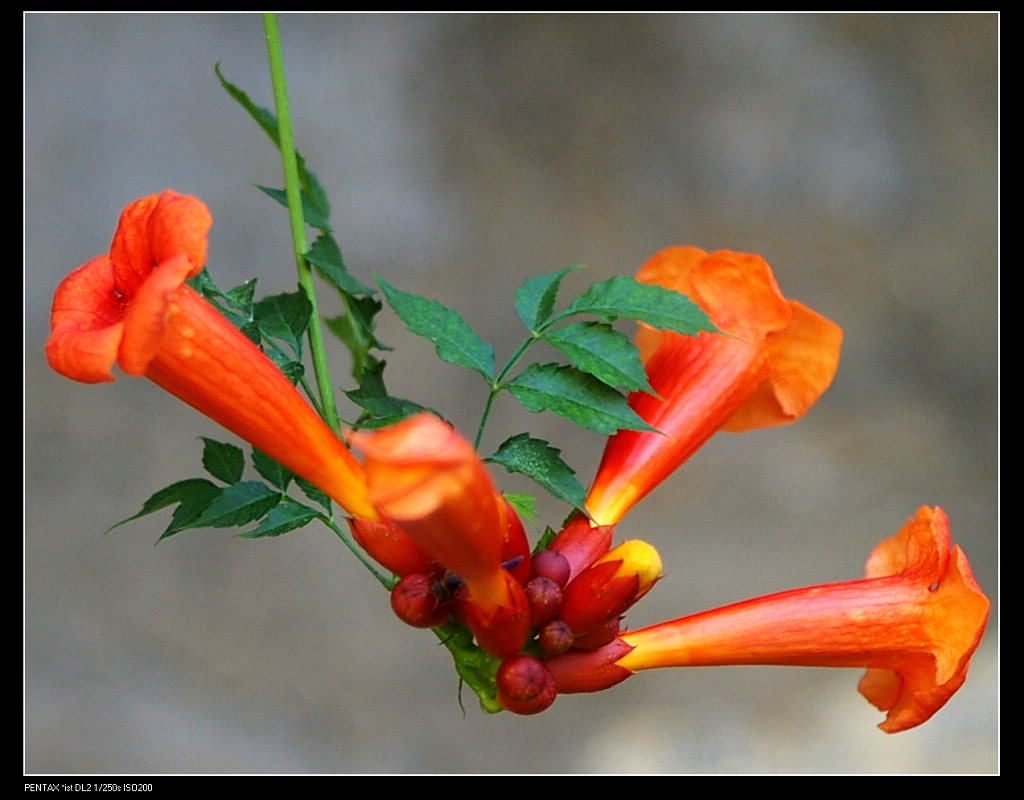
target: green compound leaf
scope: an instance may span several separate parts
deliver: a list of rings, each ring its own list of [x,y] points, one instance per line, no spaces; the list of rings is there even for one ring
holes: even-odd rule
[[[434,301],[396,289],[377,277],[378,283],[384,292],[387,303],[411,332],[434,343],[437,354],[444,361],[476,371],[490,381],[494,370],[494,354],[491,346],[478,337],[458,313]]]
[[[193,522],[200,517],[213,501],[219,497],[225,490],[210,483],[207,487],[198,487],[191,493],[183,499],[173,513],[171,521],[159,538],[158,542],[182,531],[194,527]]]
[[[503,465],[509,472],[520,473],[530,478],[551,494],[582,511],[586,492],[575,476],[574,470],[561,459],[559,450],[543,440],[532,438],[526,432],[507,439],[490,458],[485,460]]]
[[[330,233],[331,229],[326,216],[310,198],[304,189],[300,195],[304,222],[312,227]],[[288,205],[286,190],[257,185],[258,189],[287,209]]]
[[[648,381],[636,347],[626,336],[612,328],[610,324],[597,322],[580,322],[543,332],[541,338],[565,354],[577,368],[592,375],[613,388],[654,393]]]
[[[215,478],[227,484],[237,483],[241,478],[244,467],[244,455],[241,449],[231,444],[216,441],[205,437],[201,437],[204,444],[202,459],[202,464],[205,470]]]
[[[522,373],[504,385],[527,410],[537,412],[549,410],[571,421],[580,427],[609,436],[620,429],[656,431],[627,406],[626,398],[595,378],[572,367],[549,363],[531,365]]]
[[[536,498],[530,495],[505,492],[503,496],[522,519],[531,525],[536,525],[539,516],[536,507]]]
[[[453,659],[457,673],[464,682],[477,694],[482,710],[488,713],[497,713],[502,710],[497,698],[497,691],[495,685],[495,677],[499,663],[498,659],[487,654],[474,643],[472,634],[465,628],[451,620],[444,625],[433,629],[435,634],[449,651]]]
[[[370,420],[360,419],[360,426],[375,428],[396,422],[424,409],[424,407],[414,402],[389,395],[383,381],[383,372],[386,366],[386,361],[371,360],[371,364],[362,372],[360,385],[356,390],[345,391],[346,396],[352,401],[368,412],[371,416]]]
[[[530,279],[515,291],[514,300],[515,309],[526,327],[533,332],[537,331],[551,316],[556,298],[562,279],[570,272],[580,267],[576,265]]]
[[[364,285],[351,276],[345,266],[340,248],[333,237],[327,233],[321,233],[314,242],[310,249],[304,256],[309,263],[313,265],[324,279],[335,288],[349,295],[371,295],[375,293],[373,289]]]
[[[203,511],[200,515],[190,522],[189,528],[213,527],[218,528],[241,526],[260,518],[281,501],[282,495],[261,482],[255,481],[244,481],[225,488]]]
[[[197,493],[219,492],[219,487],[203,477],[179,481],[160,490],[147,499],[138,513],[116,523],[108,529],[107,533],[125,524],[156,512],[176,503],[181,503]]]
[[[253,449],[252,454],[253,465],[257,472],[270,484],[282,492],[286,491],[290,482],[294,478],[294,474],[278,462],[260,451]]]
[[[319,505],[324,508],[329,516],[331,513],[331,501],[329,496],[317,487],[300,477],[296,476],[294,480],[296,484],[306,496],[308,498]]]
[[[682,294],[659,286],[641,283],[630,277],[619,276],[593,285],[569,305],[559,318],[580,313],[592,314],[606,322],[612,322],[620,318],[638,320],[659,329],[670,330],[686,335],[695,335],[701,331],[716,331],[717,329],[698,306]]]
[[[258,301],[254,307],[254,319],[264,336],[285,342],[298,357],[302,355],[302,338],[308,325],[312,312],[312,306],[303,291],[296,292],[270,296]]]
[[[303,527],[313,520],[322,518],[321,514],[315,509],[297,502],[289,498],[285,498],[282,502],[268,512],[255,530],[239,534],[239,538],[253,538],[276,537]]]
[[[297,166],[299,175],[305,220],[310,225],[324,231],[330,231],[326,221],[330,213],[330,208],[326,193],[316,176],[306,168],[304,158],[296,151]],[[280,151],[280,135],[276,116],[269,110],[254,103],[245,92],[224,78],[217,63],[215,73],[222,86],[251,116]],[[273,190],[264,190],[274,198]]]

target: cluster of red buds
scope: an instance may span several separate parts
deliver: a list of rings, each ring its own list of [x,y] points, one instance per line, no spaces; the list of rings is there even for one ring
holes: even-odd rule
[[[478,612],[460,578],[432,560],[394,524],[353,519],[350,524],[354,537],[374,558],[400,576],[391,593],[391,607],[400,620],[416,628],[442,627],[450,618],[475,632],[478,644],[501,661],[496,674],[497,699],[503,708],[521,714],[535,714],[548,708],[557,696],[557,686],[543,660],[574,650],[596,650],[614,641],[620,633],[623,615],[661,576],[661,559],[653,546],[640,540],[626,541],[611,549],[612,526],[594,526],[584,515],[576,514],[546,547],[530,556],[526,535],[516,513],[505,501],[506,529],[502,567],[520,588],[525,604],[518,612],[503,615],[501,624],[480,625]]]

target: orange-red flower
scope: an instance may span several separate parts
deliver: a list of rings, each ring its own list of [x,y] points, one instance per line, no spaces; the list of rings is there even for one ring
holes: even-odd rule
[[[798,589],[749,600],[621,635],[616,641],[597,651],[574,651],[545,661],[560,692],[593,691],[611,686],[637,671],[656,667],[761,664],[868,668],[858,690],[888,717],[879,727],[890,734],[921,724],[941,708],[962,684],[987,622],[990,604],[974,580],[966,558],[958,546],[951,549],[948,521],[941,509],[921,508],[895,536],[880,543],[868,559],[865,579]]]
[[[675,247],[657,253],[641,267],[636,280],[677,290],[698,304],[720,331],[691,337],[641,326],[637,341],[654,395],[636,391],[628,398],[632,410],[661,433],[621,431],[610,438],[586,502],[587,511],[598,525],[612,525],[718,430],[736,432],[791,422],[803,415],[832,381],[838,362],[842,332],[835,324],[800,304],[783,297],[766,262],[760,256],[721,251],[709,254],[692,247]]]
[[[457,604],[482,648],[503,658],[517,653],[526,640],[530,612],[521,584],[503,565],[511,556],[529,567],[529,548],[518,524],[509,524],[510,509],[498,493],[472,445],[447,424],[431,414],[421,413],[385,429],[352,433],[352,444],[363,453],[370,501],[382,517],[400,527],[428,556],[458,577],[465,588],[464,602]]]
[[[377,514],[367,500],[362,467],[271,361],[184,281],[200,272],[204,264],[211,217],[202,201],[169,191],[132,202],[123,211],[108,255],[98,256],[72,272],[56,289],[51,314],[51,333],[46,345],[46,356],[52,368],[69,378],[89,383],[112,381],[114,362],[128,375],[145,376],[329,494],[350,514],[375,519]]]

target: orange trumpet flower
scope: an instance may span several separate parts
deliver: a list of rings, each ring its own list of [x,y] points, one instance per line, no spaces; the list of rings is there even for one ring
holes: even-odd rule
[[[457,619],[461,610],[480,647],[502,658],[518,652],[528,637],[529,607],[520,582],[502,566],[512,555],[529,564],[528,544],[518,524],[510,525],[509,515],[513,513],[499,494],[471,444],[443,421],[429,413],[420,413],[385,429],[352,433],[352,445],[363,453],[370,501],[381,516],[403,530],[428,556],[460,579],[465,591],[464,602],[457,602]]]
[[[114,381],[113,364],[130,376],[145,376],[303,478],[318,486],[354,516],[378,518],[368,501],[362,467],[277,367],[248,339],[184,281],[198,274],[204,265],[211,216],[201,200],[169,191],[132,202],[123,211],[108,255],[97,256],[68,275],[55,291],[46,356],[52,368],[66,377],[88,383]]]
[[[587,510],[597,525],[612,525],[720,429],[735,432],[788,423],[802,416],[829,385],[836,371],[842,334],[838,326],[802,305],[783,297],[766,262],[760,256],[721,251],[709,254],[692,247],[674,247],[657,253],[641,267],[636,280],[680,291],[700,306],[720,332],[691,337],[641,326],[637,342],[654,395],[635,391],[628,400],[632,410],[661,433],[621,431],[610,438],[586,501]]]
[[[922,724],[941,708],[964,682],[971,658],[980,641],[988,619],[989,602],[974,580],[966,558],[958,546],[951,549],[948,521],[941,509],[921,508],[895,536],[880,543],[868,558],[865,579],[792,590],[757,598],[624,634],[598,651],[574,651],[544,661],[561,693],[599,690],[609,687],[640,670],[661,667],[733,665],[781,665],[867,668],[858,690],[888,717],[879,727],[890,734]]]

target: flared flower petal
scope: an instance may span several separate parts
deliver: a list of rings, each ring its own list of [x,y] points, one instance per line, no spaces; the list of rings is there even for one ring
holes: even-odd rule
[[[637,342],[654,395],[637,391],[628,398],[632,410],[661,433],[621,431],[610,438],[586,501],[587,510],[598,525],[611,525],[689,457],[718,430],[739,431],[788,423],[802,416],[832,381],[838,362],[842,331],[837,326],[799,303],[784,299],[766,262],[760,256],[721,251],[709,254],[695,248],[675,247],[656,254],[638,271],[637,280],[682,292],[701,307],[720,331],[691,337],[641,326]]]
[[[128,375],[145,376],[332,496],[349,514],[376,519],[376,512],[367,500],[363,468],[273,363],[247,338],[184,282],[202,270],[211,218],[205,206],[194,198],[167,191],[131,203],[123,212],[108,256],[99,256],[72,272],[56,289],[51,314],[51,333],[45,349],[50,366],[67,377],[89,383],[115,380],[111,369],[115,363]]]
[[[521,585],[503,568],[509,539],[520,540],[506,517],[511,511],[497,491],[471,444],[446,423],[431,414],[421,413],[381,430],[352,433],[351,444],[363,453],[371,503],[382,517],[400,527],[429,557],[457,576],[465,587],[466,622],[483,648],[502,657],[517,653],[527,637],[529,609]]]
[[[989,602],[975,582],[965,556],[957,546],[950,549],[948,522],[942,510],[921,507],[894,538],[883,541],[869,557],[866,579],[793,590],[749,600],[621,635],[615,642],[594,652],[574,651],[545,661],[561,692],[592,691],[611,686],[639,670],[662,667],[756,664],[868,668],[858,688],[871,703],[888,714],[880,729],[894,733],[923,723],[942,707],[965,680],[971,658],[981,640],[988,619]]]

